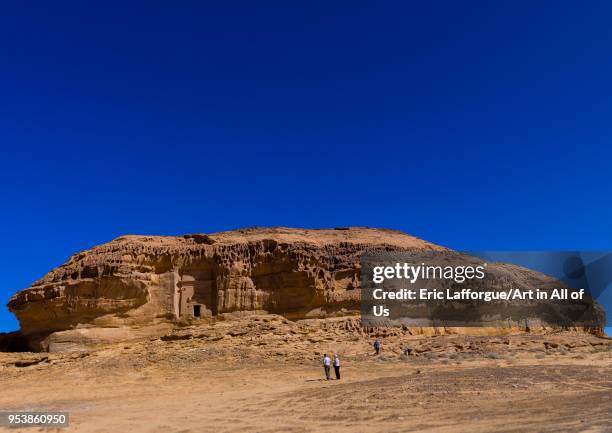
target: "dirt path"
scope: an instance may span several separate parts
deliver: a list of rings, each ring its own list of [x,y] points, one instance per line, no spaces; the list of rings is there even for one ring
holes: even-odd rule
[[[483,361],[465,365],[408,364],[404,362],[370,362],[343,367],[345,380],[324,382],[319,368],[266,363],[262,365],[233,367],[211,363],[180,368],[175,371],[151,367],[135,372],[106,376],[105,372],[72,368],[64,372],[39,369],[3,382],[0,404],[5,409],[40,409],[69,411],[71,415],[71,427],[65,431],[94,432],[245,432],[371,431],[470,432],[555,432],[564,431],[587,432],[612,432],[612,368],[609,362],[589,363],[548,362],[544,365],[502,365],[495,361]]]
[[[384,348],[382,356],[373,356],[371,346],[372,336],[356,328],[345,329],[346,322],[328,321],[297,323],[275,316],[265,316],[179,329],[165,338],[96,347],[81,353],[50,354],[0,353],[0,410],[69,411],[71,427],[57,431],[94,433],[191,432],[438,432],[442,433],[537,432],[612,433],[612,340],[577,333],[529,334],[498,336],[421,336],[389,330],[382,336]],[[343,360],[342,381],[324,381],[321,363],[322,352],[339,351]],[[413,354],[406,358],[401,351],[410,346]]]

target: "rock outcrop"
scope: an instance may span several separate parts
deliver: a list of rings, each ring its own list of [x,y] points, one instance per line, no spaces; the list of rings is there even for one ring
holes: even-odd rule
[[[223,313],[245,310],[263,310],[291,317],[323,317],[359,308],[359,259],[362,252],[372,248],[405,249],[442,249],[435,245],[398,231],[381,229],[347,228],[313,230],[282,228],[253,228],[207,235],[196,234],[179,237],[145,236],[124,236],[71,257],[67,263],[54,270],[28,288],[14,295],[7,306],[19,319],[22,334],[37,341],[51,333],[85,326],[110,327],[153,325],[174,318],[197,316],[210,317]]]
[[[359,312],[360,290],[360,257],[365,250],[447,250],[436,245],[395,230],[362,228],[344,228],[311,230],[284,228],[252,228],[208,235],[198,234],[175,237],[149,236],[124,236],[71,257],[67,263],[52,271],[30,287],[14,295],[7,306],[19,319],[22,334],[34,349],[45,350],[70,345],[70,341],[91,342],[115,341],[135,335],[150,335],[141,328],[164,329],[164,325],[175,320],[194,317],[213,318],[221,314],[242,311],[264,311],[295,319],[329,317]]]

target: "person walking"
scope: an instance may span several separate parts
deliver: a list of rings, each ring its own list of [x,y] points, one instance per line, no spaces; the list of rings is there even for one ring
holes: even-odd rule
[[[375,351],[376,355],[379,355],[381,347],[381,342],[377,339],[376,339],[373,344]]]
[[[334,354],[334,359],[333,364],[335,372],[336,380],[340,380],[340,359],[338,355],[336,354]]]
[[[331,358],[326,354],[324,354],[323,363],[326,379],[326,380],[330,380],[330,374]]]

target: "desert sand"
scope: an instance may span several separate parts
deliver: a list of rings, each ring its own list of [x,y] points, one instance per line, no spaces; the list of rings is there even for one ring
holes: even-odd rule
[[[73,353],[0,353],[0,407],[4,410],[53,410],[70,412],[70,427],[56,431],[79,432],[365,432],[612,432],[612,340],[580,333],[562,332],[543,334],[526,333],[497,336],[478,335],[486,330],[470,329],[471,335],[414,335],[398,329],[366,330],[359,327],[357,318],[317,319],[293,322],[276,315],[250,314],[229,318],[221,317],[213,323],[186,323],[162,337],[126,343],[104,344]],[[342,380],[325,381],[321,361],[323,353],[339,352],[342,360]],[[382,341],[383,351],[376,357],[371,345],[376,336]],[[406,346],[413,350],[409,357],[401,352]],[[36,427],[21,430],[40,431]]]

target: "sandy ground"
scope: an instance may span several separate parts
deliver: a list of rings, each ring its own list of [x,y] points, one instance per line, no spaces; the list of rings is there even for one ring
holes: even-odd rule
[[[476,337],[384,335],[382,355],[374,356],[369,346],[373,336],[319,325],[294,325],[272,318],[255,326],[250,322],[212,327],[187,327],[167,339],[99,347],[80,354],[0,354],[0,410],[54,410],[70,412],[70,427],[56,431],[94,432],[308,432],[313,431],[358,432],[612,432],[612,341],[572,334],[549,336],[519,335],[503,337]],[[343,355],[342,380],[324,381],[319,351],[333,346]],[[409,344],[416,356],[402,357],[400,349]],[[54,431],[49,429],[29,428],[22,431]]]

